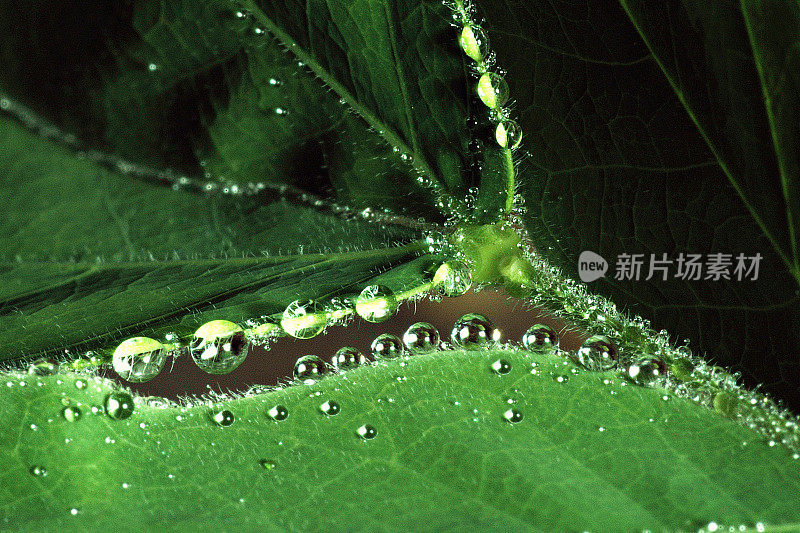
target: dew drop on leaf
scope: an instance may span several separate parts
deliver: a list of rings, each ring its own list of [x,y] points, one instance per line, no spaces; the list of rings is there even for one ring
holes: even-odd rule
[[[501,333],[488,318],[483,315],[475,313],[471,313],[463,316],[455,323],[451,335],[451,340],[456,346],[466,349],[474,349],[493,346],[500,340]]]
[[[84,389],[87,385],[86,381],[82,380],[83,379],[79,379],[75,381],[75,387],[80,390]]]
[[[377,430],[371,425],[366,424],[359,427],[356,431],[357,436],[362,439],[367,440],[375,438],[377,434]]]
[[[132,382],[146,382],[157,376],[162,369],[167,358],[168,348],[157,340],[145,337],[135,337],[123,341],[115,350],[112,357],[112,364],[115,371],[122,379]]]
[[[134,413],[134,402],[132,397],[129,393],[122,391],[116,391],[111,393],[106,397],[104,406],[106,414],[111,418],[117,420],[123,420],[128,418]]]
[[[294,377],[299,380],[308,384],[313,383],[321,378],[326,373],[327,368],[323,360],[317,356],[313,355],[307,355],[297,359],[297,360],[294,366]]]
[[[279,404],[274,406],[267,411],[268,416],[275,421],[282,421],[287,419],[289,415],[288,409],[284,406]]]
[[[499,359],[491,364],[491,368],[494,373],[502,375],[507,374],[511,371],[511,364],[507,361],[503,359]]]
[[[577,352],[576,356],[579,363],[587,369],[593,371],[606,371],[612,369],[617,365],[618,357],[618,351],[616,347],[609,338],[603,335],[594,335],[586,340],[582,346]]]
[[[266,459],[263,459],[259,461],[260,466],[266,470],[274,470],[276,466],[276,465],[275,461],[270,460]]]
[[[202,325],[195,333],[189,349],[190,354],[198,367],[209,374],[228,374],[237,368],[245,359],[249,350],[249,341],[241,327],[232,322],[224,320],[215,320]]]
[[[489,49],[489,39],[484,30],[478,26],[466,25],[463,28],[459,36],[459,45],[466,55],[477,62],[482,60],[488,55]]]
[[[225,409],[212,413],[212,420],[218,425],[222,427],[226,427],[230,426],[234,423],[235,419],[234,414],[229,410]]]
[[[488,107],[492,109],[496,109],[506,103],[509,97],[509,88],[507,83],[503,77],[499,74],[490,72],[482,75],[479,79],[476,89],[478,95],[482,102]]]
[[[30,474],[36,477],[45,477],[48,475],[48,471],[42,466],[36,465],[32,465],[29,469]]]
[[[628,377],[638,384],[643,385],[651,385],[666,377],[667,369],[666,363],[660,358],[648,356],[638,358],[629,365],[626,373]]]
[[[395,314],[398,308],[398,302],[393,292],[387,287],[380,285],[372,285],[365,288],[359,295],[356,300],[355,307],[357,314],[365,320],[375,323],[383,322]]]
[[[76,406],[68,406],[63,408],[62,415],[65,420],[69,422],[75,422],[79,420],[82,416],[82,412],[80,408]]]
[[[522,138],[522,130],[518,123],[512,120],[507,120],[498,124],[495,130],[495,139],[499,146],[513,150],[517,149],[520,146]]]
[[[528,329],[524,334],[522,339],[524,347],[531,351],[549,351],[558,345],[558,340],[557,335],[552,327],[542,324],[535,324]]]
[[[523,418],[523,414],[519,410],[511,408],[503,413],[503,419],[510,423],[516,423],[521,422]]]
[[[366,358],[359,350],[353,347],[342,347],[333,355],[331,361],[334,368],[340,371],[351,369],[366,363]]]
[[[282,316],[280,325],[285,332],[293,337],[303,339],[310,339],[321,333],[325,326],[327,321],[324,314],[317,303],[312,300],[307,300],[303,301],[297,300],[287,306]]]
[[[319,411],[326,415],[331,416],[338,414],[340,412],[340,408],[339,404],[332,400],[328,400],[324,402],[319,406]]]
[[[28,371],[29,374],[41,376],[46,376],[55,374],[57,370],[57,365],[54,361],[47,359],[40,359],[30,364]]]
[[[442,264],[436,271],[433,277],[433,282],[436,288],[444,295],[450,297],[460,296],[468,291],[472,284],[471,270],[466,264],[460,261],[450,261]]]
[[[426,322],[417,322],[409,327],[403,335],[403,342],[407,350],[413,354],[422,354],[429,353],[437,349],[440,339],[439,331],[431,324]]]
[[[403,349],[401,341],[396,335],[385,333],[387,334],[382,334],[375,338],[371,345],[372,354],[377,358],[394,358],[400,356],[402,353]]]

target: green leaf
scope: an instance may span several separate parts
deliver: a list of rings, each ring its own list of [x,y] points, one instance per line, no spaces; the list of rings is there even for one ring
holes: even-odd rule
[[[716,413],[679,398],[663,399],[665,392],[624,383],[616,375],[579,371],[556,355],[497,349],[477,352],[446,352],[389,361],[274,392],[253,392],[225,402],[192,402],[192,406],[163,408],[137,398],[133,415],[121,421],[93,411],[115,387],[109,381],[72,374],[48,376],[5,375],[0,450],[3,493],[2,516],[8,526],[24,529],[148,528],[339,529],[345,525],[359,529],[634,530],[692,530],[713,521],[725,527],[798,524],[800,466],[782,447],[770,447],[745,428]],[[210,417],[225,408],[236,418],[229,427],[218,427]],[[66,405],[79,408],[84,416],[71,423],[61,414]],[[267,416],[275,405],[285,406],[289,417],[277,422]],[[496,374],[490,367],[499,357],[511,364],[508,374]],[[341,410],[331,417],[319,411],[323,402],[335,402]],[[375,429],[374,438],[362,439],[356,432],[366,424]],[[510,424],[505,413],[513,408],[522,419]],[[47,476],[31,474],[31,467],[46,470]]]
[[[795,387],[800,375],[795,355],[800,311],[797,281],[798,153],[798,123],[800,7],[794,2],[707,2],[688,0],[654,4],[630,0],[569,4],[481,1],[492,45],[506,70],[515,109],[526,139],[518,167],[527,209],[526,224],[539,251],[574,277],[580,252],[589,249],[612,261],[621,253],[667,255],[674,260],[681,253],[763,255],[758,281],[717,281],[651,280],[627,281],[613,280],[613,271],[591,287],[626,309],[651,320],[656,329],[665,328],[677,339],[691,338],[692,347],[743,373],[748,384],[765,383],[768,390],[797,407],[800,403]]]

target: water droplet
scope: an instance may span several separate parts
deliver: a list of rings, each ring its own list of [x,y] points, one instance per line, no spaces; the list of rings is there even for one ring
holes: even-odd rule
[[[565,383],[569,381],[569,375],[555,374],[553,376],[554,381],[558,383]]]
[[[535,324],[528,329],[523,336],[523,344],[526,349],[533,351],[549,351],[558,345],[558,340],[557,335],[552,327],[542,324]]]
[[[259,461],[260,466],[266,470],[274,470],[276,466],[276,462],[271,460],[265,459],[263,459]]]
[[[145,337],[134,337],[124,341],[115,349],[112,359],[113,368],[122,379],[132,382],[147,382],[159,374],[163,367],[167,357],[168,347],[156,340]]]
[[[149,63],[148,66],[148,70],[151,72],[158,70],[158,65],[154,63]]]
[[[492,371],[496,373],[501,375],[508,374],[511,370],[511,365],[507,360],[499,359],[491,364]]]
[[[82,417],[82,413],[81,409],[76,406],[68,406],[63,408],[62,413],[63,418],[69,422],[76,422]]]
[[[367,287],[361,292],[356,300],[355,307],[357,313],[364,319],[370,322],[378,323],[386,320],[396,313],[398,306],[398,302],[393,292],[387,287],[380,285],[372,285]]]
[[[451,335],[451,340],[456,346],[467,349],[475,349],[483,347],[490,347],[499,341],[501,336],[500,332],[488,318],[483,315],[475,313],[471,313],[461,317],[454,325]]]
[[[224,320],[214,320],[203,325],[196,331],[189,348],[189,352],[197,366],[204,371],[211,374],[227,374],[233,371],[245,360],[249,350],[249,342],[242,328],[232,322]]]
[[[377,434],[377,430],[371,425],[366,424],[359,427],[356,431],[357,436],[365,440],[367,440],[375,438]]]
[[[225,409],[216,412],[211,415],[213,422],[222,427],[226,427],[230,426],[234,423],[235,419],[234,414],[229,410]]]
[[[28,373],[34,375],[43,376],[52,375],[56,373],[57,369],[57,364],[53,360],[47,359],[40,359],[31,363],[28,369]]]
[[[336,415],[340,412],[340,408],[339,404],[331,400],[329,400],[324,402],[319,406],[319,410],[324,414],[330,416]]]
[[[29,470],[30,474],[36,477],[45,477],[48,475],[48,471],[43,467],[38,465],[34,465],[29,468]]]
[[[272,419],[276,421],[282,421],[287,419],[289,415],[288,409],[282,405],[279,404],[274,406],[267,411],[267,415]]]
[[[495,130],[495,140],[501,147],[515,150],[520,146],[522,138],[522,130],[518,123],[512,120],[507,120],[498,124]]]
[[[440,339],[438,330],[432,325],[426,322],[417,322],[409,327],[403,335],[403,342],[406,348],[413,354],[422,354],[429,353],[437,349]]]
[[[508,84],[503,77],[496,73],[485,73],[479,79],[476,90],[478,95],[483,103],[488,107],[494,109],[500,107],[508,100],[509,92]]]
[[[460,261],[450,261],[442,264],[435,272],[432,280],[437,289],[444,295],[450,297],[460,296],[468,291],[472,284],[472,277],[470,268],[464,263]]]
[[[74,508],[70,509],[70,513],[73,517],[74,516],[78,515],[79,511],[77,508]]]
[[[307,384],[313,383],[321,378],[327,372],[327,367],[322,359],[314,355],[308,355],[298,358],[294,366],[294,377],[299,380]]]
[[[729,418],[733,418],[736,416],[738,403],[738,398],[733,394],[727,391],[722,391],[715,394],[713,401],[713,406],[715,411]]]
[[[79,379],[75,381],[75,387],[80,390],[84,389],[87,385],[86,381],[82,380],[83,379]]]
[[[358,366],[366,363],[366,358],[359,350],[353,347],[341,347],[334,355],[331,360],[333,365],[336,370],[342,371],[354,368]]]
[[[586,340],[576,355],[578,362],[588,370],[597,371],[606,371],[612,369],[617,365],[618,357],[618,350],[608,337],[601,335],[595,335]]]
[[[315,301],[311,300],[302,301],[297,300],[288,305],[282,316],[281,322],[281,326],[286,333],[296,338],[305,339],[313,338],[323,330],[327,321],[324,314]]]
[[[510,423],[516,423],[521,422],[523,418],[523,414],[519,411],[515,409],[511,408],[503,413],[503,419]]]
[[[377,358],[394,358],[400,356],[402,353],[403,349],[401,340],[395,335],[386,333],[380,335],[372,342],[371,347],[372,354]]]
[[[132,397],[129,393],[122,391],[116,391],[111,393],[106,397],[104,406],[106,414],[111,418],[117,420],[121,420],[129,418],[134,413],[134,402]]]
[[[470,58],[477,62],[482,60],[488,55],[489,49],[489,39],[484,30],[478,26],[466,25],[463,28],[459,36],[459,44],[461,48],[466,54]]]
[[[646,356],[637,359],[629,365],[626,375],[639,385],[648,385],[653,384],[667,376],[667,367],[665,363],[661,358]]]

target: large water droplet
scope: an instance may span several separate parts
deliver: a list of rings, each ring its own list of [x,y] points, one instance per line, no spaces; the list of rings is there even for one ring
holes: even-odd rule
[[[451,340],[456,346],[467,349],[474,349],[493,346],[500,340],[501,333],[488,318],[483,315],[475,313],[471,313],[461,317],[454,325],[451,335]]]
[[[57,365],[54,360],[46,359],[39,359],[30,364],[28,371],[29,374],[37,375],[42,376],[52,375],[56,373],[57,369]]]
[[[459,45],[466,55],[475,61],[480,61],[488,55],[489,51],[489,39],[484,30],[478,26],[466,25],[463,28],[459,36]]]
[[[518,423],[522,421],[523,415],[521,411],[511,408],[513,409],[509,409],[503,413],[503,419],[508,422],[513,424],[514,423]]]
[[[400,356],[403,350],[401,340],[395,335],[386,333],[380,335],[372,342],[371,347],[372,354],[377,358],[394,358]]]
[[[123,420],[128,418],[134,413],[134,402],[132,397],[129,393],[122,391],[116,391],[107,395],[104,406],[106,414],[111,418],[117,420]]]
[[[281,322],[281,326],[286,333],[296,338],[305,339],[312,338],[321,333],[327,322],[325,315],[315,301],[311,300],[302,301],[297,300],[288,305],[282,316]]]
[[[479,79],[476,90],[478,95],[483,103],[488,107],[494,109],[500,107],[508,100],[509,92],[508,84],[503,77],[496,73],[485,73]]]
[[[126,340],[117,346],[112,357],[112,362],[115,372],[124,380],[137,383],[149,381],[158,375],[162,369],[166,360],[169,348],[157,340],[145,337],[135,337]]]
[[[533,351],[549,351],[558,345],[558,340],[557,335],[552,327],[542,324],[535,324],[527,330],[523,336],[523,344],[526,349]]]
[[[339,404],[331,400],[327,400],[320,405],[319,408],[322,413],[329,416],[334,416],[340,412],[340,408]]]
[[[367,287],[361,292],[356,300],[355,307],[357,313],[364,319],[370,322],[378,323],[386,320],[396,313],[398,306],[398,302],[393,292],[387,287],[380,285],[372,285]]]
[[[501,147],[515,150],[520,146],[522,138],[522,130],[518,123],[512,120],[507,120],[498,124],[495,130],[495,140]]]
[[[594,335],[585,341],[581,348],[577,352],[576,356],[579,363],[587,369],[594,371],[606,371],[616,367],[618,360],[618,351],[616,347],[609,338],[603,335]]]
[[[360,426],[356,431],[357,436],[365,440],[367,440],[375,438],[377,434],[377,430],[372,426],[367,424],[363,424],[365,425]]]
[[[327,368],[323,360],[317,356],[313,355],[308,355],[298,358],[294,366],[294,377],[308,384],[312,383],[320,379],[326,372]]]
[[[334,355],[331,360],[334,368],[339,371],[351,369],[366,363],[366,358],[359,350],[353,347],[341,347]]]
[[[237,368],[245,359],[249,350],[249,342],[240,326],[232,322],[224,320],[215,320],[202,325],[195,333],[189,349],[191,356],[198,367],[210,374],[228,374]]]
[[[460,261],[451,261],[442,264],[435,272],[432,280],[436,288],[444,295],[450,297],[460,296],[468,291],[472,284],[472,277],[470,268],[464,263]]]
[[[45,477],[48,475],[48,471],[43,467],[38,465],[34,465],[29,468],[29,470],[30,474],[36,477]]]
[[[62,413],[63,418],[69,422],[75,422],[79,420],[82,416],[82,412],[80,408],[76,406],[68,406],[63,408]]]
[[[212,413],[211,416],[213,422],[222,427],[226,427],[230,426],[234,423],[235,419],[234,414],[229,410],[225,409]]]
[[[403,335],[403,342],[406,348],[413,354],[422,354],[429,353],[437,349],[440,339],[439,332],[432,324],[425,322],[419,322],[410,326]]]
[[[628,366],[627,375],[635,382],[642,385],[651,385],[661,380],[666,377],[667,367],[664,361],[657,357],[645,356],[637,359]]]
[[[507,361],[503,359],[499,359],[491,364],[492,371],[496,373],[501,375],[508,374],[511,370],[511,364]]]
[[[267,415],[272,419],[276,421],[282,421],[287,419],[289,415],[288,409],[282,405],[279,404],[274,406],[267,411]]]

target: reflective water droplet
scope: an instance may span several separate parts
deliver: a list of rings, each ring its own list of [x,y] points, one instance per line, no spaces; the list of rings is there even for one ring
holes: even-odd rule
[[[62,413],[63,418],[69,422],[75,422],[79,420],[82,416],[82,412],[80,408],[76,406],[68,406],[63,408]]]
[[[263,459],[259,461],[260,466],[266,470],[274,470],[276,466],[276,462],[271,460],[265,459]]]
[[[502,375],[507,374],[511,371],[511,365],[507,360],[499,359],[491,364],[491,368],[493,372],[497,373]]]
[[[321,378],[327,372],[327,367],[322,359],[314,355],[307,355],[297,359],[297,360],[294,366],[294,377],[308,384],[313,383]]]
[[[495,130],[495,140],[501,147],[515,150],[520,146],[522,138],[522,130],[518,123],[512,120],[507,120],[498,124]]]
[[[569,375],[555,374],[553,376],[554,381],[558,383],[565,383],[569,381]]]
[[[234,414],[229,410],[225,409],[216,412],[211,415],[213,422],[222,427],[226,427],[230,426],[234,423],[235,419]]]
[[[525,348],[532,351],[549,351],[558,345],[558,340],[557,335],[552,327],[542,324],[535,324],[528,329],[523,336],[522,340]]]
[[[279,404],[274,406],[267,411],[267,415],[272,419],[276,421],[282,421],[287,419],[289,414],[288,409],[282,405]]]
[[[356,431],[357,436],[365,440],[367,440],[375,438],[377,434],[377,430],[371,425],[366,424],[359,427]]]
[[[361,292],[356,300],[355,307],[357,313],[365,320],[375,323],[382,322],[386,320],[396,313],[398,306],[398,302],[393,292],[387,287],[380,285],[372,285],[367,287]]]
[[[479,79],[476,90],[478,95],[483,103],[488,107],[494,109],[500,107],[508,100],[509,94],[508,84],[503,77],[496,73],[485,73]]]
[[[107,395],[104,406],[106,414],[111,418],[117,420],[123,420],[128,418],[134,413],[134,402],[132,397],[129,393],[122,391],[116,391]]]
[[[429,353],[437,349],[440,339],[439,331],[431,324],[426,322],[417,322],[409,327],[403,335],[403,342],[406,348],[413,354],[422,354]]]
[[[167,357],[168,347],[156,340],[145,337],[135,337],[123,341],[115,350],[112,357],[113,370],[123,379],[131,382],[145,382],[151,380],[161,372]]]
[[[454,325],[451,335],[451,340],[456,346],[467,349],[474,349],[493,346],[500,340],[501,333],[488,318],[483,315],[475,313],[471,313],[461,317]]]
[[[523,418],[523,414],[519,410],[513,409],[509,409],[503,413],[503,419],[510,423],[516,423],[521,422]]]
[[[45,477],[48,475],[48,471],[43,467],[38,465],[34,465],[29,468],[29,470],[30,474],[36,477]]]
[[[358,366],[366,363],[366,358],[359,350],[353,347],[342,347],[334,354],[331,360],[333,367],[337,370],[342,371],[354,368]]]
[[[468,291],[472,284],[472,277],[470,268],[464,263],[460,261],[450,261],[442,264],[435,272],[432,280],[436,288],[444,295],[450,297],[460,296]]]
[[[248,353],[250,344],[242,328],[232,322],[224,320],[215,320],[202,325],[195,333],[189,351],[196,365],[205,372],[218,375],[231,373],[243,362]]]
[[[466,25],[463,28],[459,36],[459,45],[466,55],[475,61],[480,61],[487,56],[489,49],[489,39],[484,30],[478,26]]]
[[[713,401],[713,406],[715,411],[729,418],[733,418],[736,416],[738,404],[738,398],[733,394],[727,391],[722,391],[715,394]]]
[[[628,377],[638,384],[643,385],[648,385],[653,384],[666,377],[667,369],[665,362],[661,359],[656,357],[644,356],[637,359],[629,365],[626,373]]]
[[[402,353],[403,349],[401,340],[395,335],[386,333],[380,335],[372,342],[371,347],[372,354],[377,358],[394,358],[400,356]]]
[[[40,359],[30,364],[28,369],[28,373],[34,375],[43,376],[52,375],[56,373],[57,369],[57,365],[54,360],[46,359]]]
[[[87,382],[81,379],[79,379],[75,381],[75,387],[80,390],[81,390],[87,387]]]
[[[317,303],[312,300],[303,301],[297,300],[288,305],[282,316],[281,322],[281,326],[286,333],[296,338],[305,339],[313,338],[323,330],[327,321],[324,314]]]
[[[324,402],[319,406],[319,410],[324,414],[330,416],[336,415],[340,412],[340,408],[339,404],[331,400],[329,400]]]
[[[609,338],[603,335],[594,335],[585,341],[581,348],[577,352],[576,356],[579,363],[587,369],[594,371],[606,371],[616,367],[618,360],[618,351],[616,347]]]

